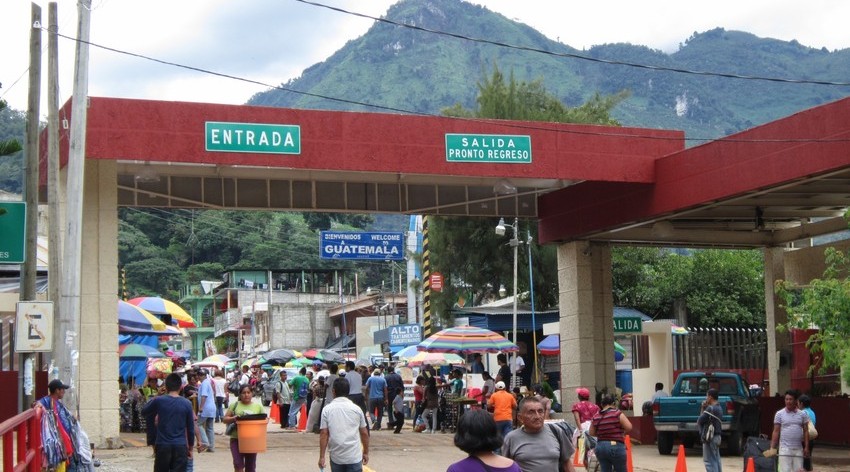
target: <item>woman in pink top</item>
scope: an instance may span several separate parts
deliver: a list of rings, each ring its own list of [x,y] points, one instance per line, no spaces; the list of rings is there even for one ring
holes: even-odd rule
[[[588,388],[577,388],[576,393],[579,399],[580,400],[573,405],[572,409],[578,433],[584,430],[582,426],[583,423],[590,422],[593,418],[600,410],[597,405],[589,401],[590,394]]]

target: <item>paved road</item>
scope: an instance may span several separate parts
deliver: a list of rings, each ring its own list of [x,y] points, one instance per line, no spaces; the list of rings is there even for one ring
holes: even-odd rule
[[[454,447],[451,434],[425,435],[406,429],[399,436],[385,430],[373,432],[371,442],[370,465],[378,472],[442,472],[453,462],[461,459],[466,455]],[[271,424],[268,429],[268,451],[258,457],[258,471],[293,471],[302,472],[318,470],[318,435],[313,434],[281,431],[277,425]],[[122,434],[126,448],[118,450],[98,450],[95,455],[103,462],[99,472],[137,472],[152,471],[151,448],[144,447],[144,436],[140,434]],[[675,468],[677,456],[659,456],[655,446],[633,446],[633,462],[635,472],[672,472]],[[195,472],[229,472],[233,471],[227,440],[224,436],[216,435],[217,449],[215,453],[196,454]],[[815,470],[819,472],[844,472],[850,469],[850,452],[846,449],[821,449],[820,460],[816,449],[815,460]],[[688,471],[704,471],[700,449],[689,449],[686,456]],[[743,471],[743,465],[741,457],[723,457],[724,471]],[[216,423],[216,431],[220,433],[224,427]]]

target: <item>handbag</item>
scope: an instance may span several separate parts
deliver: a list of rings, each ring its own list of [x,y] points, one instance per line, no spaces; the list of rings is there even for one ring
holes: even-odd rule
[[[237,424],[235,420],[234,422],[230,423],[226,426],[225,433],[225,435],[229,436],[233,434],[233,433],[237,431]]]
[[[811,420],[807,422],[808,426],[808,430],[809,440],[812,440],[817,438],[818,436],[818,432],[815,427],[812,421]]]

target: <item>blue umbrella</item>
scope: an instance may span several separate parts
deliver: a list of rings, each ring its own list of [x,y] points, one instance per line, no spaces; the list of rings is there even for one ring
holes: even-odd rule
[[[394,357],[398,357],[400,359],[405,359],[413,357],[419,353],[417,345],[412,345],[404,348],[400,350],[396,353]]]

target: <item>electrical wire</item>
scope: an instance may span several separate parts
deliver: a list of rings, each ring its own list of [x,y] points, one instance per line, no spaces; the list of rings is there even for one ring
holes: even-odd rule
[[[850,82],[840,82],[804,79],[794,79],[774,77],[756,76],[676,68],[670,67],[621,61],[603,59],[571,53],[562,53],[524,46],[520,46],[492,40],[467,36],[457,33],[447,32],[394,21],[381,17],[377,17],[307,0],[294,0],[300,3],[327,9],[349,15],[373,20],[379,22],[423,32],[446,36],[467,41],[492,45],[505,48],[559,57],[576,59],[611,65],[617,65],[650,70],[673,72],[686,74],[748,80],[766,81],[783,83],[840,86],[850,86]]]
[[[550,132],[575,135],[610,137],[667,141],[683,141],[706,142],[717,141],[747,143],[808,143],[849,142],[850,138],[825,139],[821,138],[788,138],[766,139],[746,139],[730,137],[717,138],[713,137],[678,137],[609,131],[605,132],[595,131],[585,131],[573,129],[562,129],[539,125],[521,123],[512,121],[469,117],[457,117],[405,109],[355,100],[296,90],[279,85],[270,84],[257,80],[164,60],[141,54],[122,50],[87,41],[87,45],[116,53],[201,73],[263,86],[272,89],[343,103],[405,114],[446,119],[498,126],[513,129]],[[60,37],[74,42],[83,41],[60,33],[55,33]],[[552,127],[570,123],[552,123]]]

